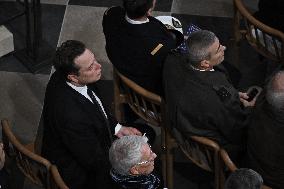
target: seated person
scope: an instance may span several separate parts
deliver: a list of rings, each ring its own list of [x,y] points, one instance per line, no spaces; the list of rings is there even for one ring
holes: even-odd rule
[[[247,123],[247,119],[249,112],[245,107],[254,105],[255,99],[250,102],[247,101],[249,95],[237,91],[232,85],[228,79],[225,68],[220,65],[224,59],[224,50],[227,48],[221,44],[215,34],[206,30],[201,30],[190,34],[187,41],[189,52],[185,55],[174,52],[170,53],[165,62],[164,67],[164,81],[165,99],[167,106],[170,125],[174,128],[174,131],[180,132],[182,137],[186,138],[192,135],[204,136],[213,139],[228,151],[233,160],[242,152],[244,145],[244,134]],[[184,141],[181,138],[180,142]]]
[[[284,152],[283,148],[284,144],[284,97],[284,71],[278,71],[272,78],[268,83],[265,91],[262,96],[263,98],[258,101],[256,108],[252,116],[252,121],[248,128],[248,141],[247,147],[248,167],[252,168],[262,175],[265,184],[272,187],[276,189],[280,189],[284,188]]]
[[[155,5],[156,0],[123,0],[123,7],[111,7],[104,13],[103,22],[103,30],[106,41],[106,50],[108,57],[116,69],[124,75],[144,88],[159,95],[162,95],[162,67],[164,59],[170,50],[175,49],[178,45],[178,41],[173,33],[168,31],[165,25],[164,25],[158,20],[150,15]]]
[[[225,185],[225,189],[261,189],[261,188],[263,181],[262,177],[256,172],[254,170],[246,168],[240,168],[242,169],[238,169],[232,173],[230,175],[226,181]]]
[[[127,189],[155,189],[159,188],[160,183],[160,179],[151,172],[154,170],[154,161],[156,157],[156,153],[152,152],[151,148],[147,142],[149,140],[143,136],[136,136],[135,135],[122,137],[114,141],[109,151],[109,159],[111,163],[112,167],[110,173],[113,180],[120,188]]]
[[[57,166],[60,174],[68,187],[73,189],[102,188],[112,188],[112,183],[109,175],[110,163],[106,160],[108,156],[108,151],[115,136],[120,137],[127,135],[134,134],[141,135],[140,131],[131,127],[125,127],[119,124],[115,118],[108,112],[99,96],[99,92],[96,84],[101,79],[101,65],[97,62],[96,57],[82,42],[74,40],[69,40],[61,44],[56,51],[53,63],[56,70],[52,75],[48,83],[46,90],[43,111],[43,129],[42,156]]]

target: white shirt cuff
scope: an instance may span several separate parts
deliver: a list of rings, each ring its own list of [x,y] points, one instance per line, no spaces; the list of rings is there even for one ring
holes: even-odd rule
[[[117,123],[116,127],[115,125],[115,131],[114,135],[116,135],[118,133],[122,126],[120,123]]]

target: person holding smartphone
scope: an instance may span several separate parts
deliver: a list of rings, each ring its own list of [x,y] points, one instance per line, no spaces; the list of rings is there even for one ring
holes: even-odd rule
[[[265,184],[273,188],[284,188],[284,152],[283,148],[284,144],[284,85],[284,71],[280,71],[275,74],[267,84],[266,89],[264,93],[258,101],[254,112],[252,116],[252,121],[248,128],[247,151],[247,163],[249,167],[255,170],[262,175]]]
[[[221,146],[227,150],[232,159],[237,160],[242,154],[245,146],[245,142],[244,138],[250,112],[249,107],[253,107],[255,103],[255,99],[248,101],[249,97],[247,93],[239,92],[232,84],[225,69],[221,64],[224,59],[224,52],[226,48],[219,40],[213,32],[205,30],[200,30],[190,34],[187,40],[188,50],[188,54],[180,54],[176,52],[172,52],[166,59],[164,67],[164,79],[165,99],[169,115],[168,116],[171,122],[171,126],[180,132],[183,140],[192,135],[204,136],[214,140]]]

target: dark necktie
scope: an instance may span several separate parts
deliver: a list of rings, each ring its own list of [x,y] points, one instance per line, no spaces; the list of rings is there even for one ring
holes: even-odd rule
[[[108,132],[111,142],[113,141],[111,132],[109,124],[109,120],[108,119],[104,113],[103,109],[102,108],[97,100],[94,95],[91,89],[87,88],[87,93],[89,97],[90,97],[94,104],[96,104],[104,119],[107,125]]]
[[[91,89],[87,88],[87,93],[89,97],[90,97],[94,104],[96,104],[98,106],[99,110],[102,114],[105,119],[107,119],[107,118],[102,108],[97,100],[94,95]]]

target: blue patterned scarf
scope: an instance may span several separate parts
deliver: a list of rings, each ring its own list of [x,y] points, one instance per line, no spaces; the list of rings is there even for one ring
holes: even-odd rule
[[[112,169],[110,172],[110,174],[112,178],[121,188],[128,189],[158,189],[159,187],[160,179],[156,176],[154,174],[144,175],[132,176],[134,175],[123,175],[119,174]]]

